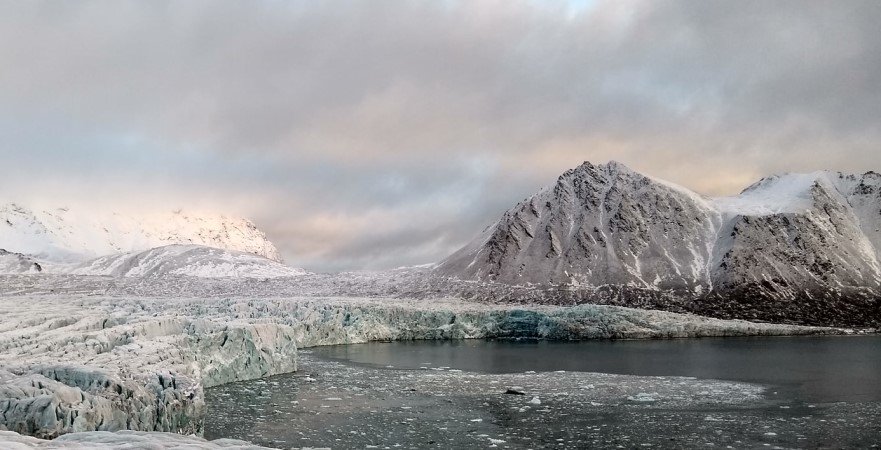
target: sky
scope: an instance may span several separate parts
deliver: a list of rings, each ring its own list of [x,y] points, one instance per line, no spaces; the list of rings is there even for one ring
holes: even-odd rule
[[[582,162],[620,161],[634,169],[710,195],[729,195],[767,174],[828,169],[850,172],[881,171],[881,1],[550,0],[388,1],[0,1],[0,199],[40,207],[68,206],[133,212],[174,210],[213,211],[251,218],[278,247],[289,264],[317,271],[380,269],[438,261],[477,235],[505,210]]]

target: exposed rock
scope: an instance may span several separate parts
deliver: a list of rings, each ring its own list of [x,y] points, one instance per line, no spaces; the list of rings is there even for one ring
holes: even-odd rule
[[[439,264],[435,270],[438,275],[518,286],[539,285],[544,291],[565,287],[564,297],[578,302],[607,303],[602,292],[611,292],[616,304],[693,312],[720,317],[820,325],[869,326],[881,325],[881,176],[872,172],[861,175],[821,172],[768,177],[744,190],[739,196],[713,199],[702,197],[683,188],[639,174],[615,162],[604,165],[585,164],[562,175],[555,183],[510,209],[478,238]]]
[[[43,269],[41,265],[30,256],[19,253],[9,252],[4,249],[0,249],[0,274],[15,274],[40,273]]]
[[[560,176],[557,182],[508,210],[499,221],[471,243],[441,263],[438,272],[471,279],[499,281],[516,284],[531,282],[564,284],[573,283],[596,286],[610,284],[689,290],[706,285],[710,247],[708,243],[714,239],[718,220],[707,200],[678,187],[652,180],[615,162],[599,166],[587,163]]]

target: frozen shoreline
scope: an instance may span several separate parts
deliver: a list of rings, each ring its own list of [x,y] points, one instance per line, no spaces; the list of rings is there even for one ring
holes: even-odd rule
[[[692,315],[609,306],[585,305],[570,307],[477,304],[453,299],[423,300],[335,297],[262,298],[236,297],[183,299],[101,296],[100,292],[39,295],[4,295],[0,300],[0,428],[49,439],[70,432],[131,430],[202,434],[205,409],[203,388],[296,371],[296,348],[387,340],[530,337],[550,339],[647,338],[771,335],[837,334],[841,330],[713,319]]]

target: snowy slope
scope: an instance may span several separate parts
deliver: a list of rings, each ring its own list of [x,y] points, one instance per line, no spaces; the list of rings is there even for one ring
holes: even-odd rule
[[[257,255],[196,245],[170,245],[139,252],[131,252],[101,257],[74,267],[66,272],[76,275],[94,275],[136,277],[185,276],[204,278],[232,277],[243,278],[270,278],[300,276],[307,272]]]
[[[715,204],[726,219],[715,247],[713,282],[720,291],[763,291],[762,295],[794,298],[803,292],[821,295],[862,288],[877,290],[881,281],[881,267],[878,262],[879,236],[877,230],[881,222],[881,200],[876,189],[867,189],[865,182],[874,180],[877,184],[877,176],[870,173],[861,176],[827,172],[816,172],[808,174],[788,174],[766,178],[746,189],[739,197],[719,199]]]
[[[38,273],[42,271],[43,269],[41,265],[26,255],[9,252],[3,249],[0,249],[0,274],[17,274]]]
[[[511,284],[538,283],[588,287],[617,286],[655,291],[677,292],[684,304],[699,299],[708,314],[715,308],[726,308],[752,318],[755,299],[773,299],[784,314],[808,314],[800,304],[811,304],[811,315],[797,319],[822,323],[816,315],[831,308],[854,308],[854,314],[881,314],[874,302],[881,292],[881,177],[872,171],[859,176],[826,171],[777,175],[760,180],[737,196],[708,199],[681,187],[634,172],[617,162],[602,165],[584,164],[563,174],[557,182],[508,210],[497,223],[435,268],[437,274],[470,280],[488,280]],[[766,311],[754,316],[767,317]]]
[[[707,267],[718,223],[717,213],[707,200],[678,186],[641,175],[618,163],[612,162],[606,165],[584,164],[561,175],[555,183],[506,212],[501,219],[470,244],[441,263],[438,271],[456,276],[516,283],[534,282],[571,283],[592,285],[619,284],[644,287],[700,289],[708,281]]]
[[[195,244],[249,253],[280,261],[278,250],[255,225],[247,220],[216,215],[193,215],[181,212],[149,215],[138,217],[114,213],[87,213],[64,208],[49,210],[30,209],[16,204],[0,205],[0,247],[12,252],[34,255],[41,259],[66,262],[87,260],[99,256],[142,250],[172,244]]]

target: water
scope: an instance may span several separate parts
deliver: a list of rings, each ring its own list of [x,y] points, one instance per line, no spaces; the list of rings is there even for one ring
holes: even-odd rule
[[[551,342],[545,341],[430,341],[378,343],[313,348],[301,351],[299,372],[205,390],[208,407],[205,435],[208,439],[237,438],[272,447],[391,448],[691,448],[711,446],[741,448],[870,448],[881,443],[881,336],[856,336],[842,337],[744,338],[628,341]],[[527,395],[504,394],[513,387]]]
[[[752,382],[779,387],[800,400],[818,402],[838,402],[881,401],[881,336],[817,336],[811,337],[707,338],[703,339],[563,342],[557,341],[493,341],[475,340],[453,341],[418,341],[358,344],[315,348],[312,352],[319,356],[379,367],[391,366],[412,369],[429,366],[445,366],[464,370],[491,373],[507,373],[529,371],[555,371],[559,370],[651,376],[688,376],[701,378]]]

